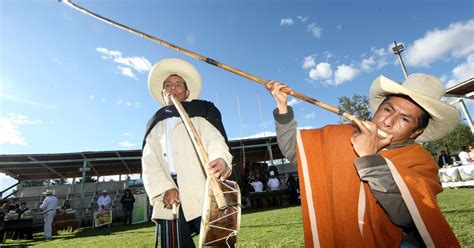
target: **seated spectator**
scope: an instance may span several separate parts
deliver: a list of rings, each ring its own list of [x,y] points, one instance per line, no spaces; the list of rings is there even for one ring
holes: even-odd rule
[[[18,212],[18,219],[20,219],[22,214],[29,210],[29,207],[28,209],[26,205],[28,204],[25,202],[21,202],[20,206],[15,210],[16,212],[17,214]]]
[[[462,163],[462,165],[468,164],[472,162],[471,158],[468,152],[469,151],[466,146],[462,146],[461,149],[461,151],[458,156],[459,156],[460,159]]]
[[[254,192],[262,192],[263,190],[263,184],[259,179],[257,176],[250,184],[251,184],[254,189]]]
[[[65,210],[67,209],[71,209],[70,201],[66,199],[65,201],[64,199],[63,206],[60,208]]]
[[[469,155],[472,162],[473,161],[474,163],[474,144],[471,144],[469,147],[470,153],[469,151]]]
[[[451,158],[446,152],[445,150],[441,150],[440,153],[438,160],[438,162],[439,168],[448,167],[446,166],[451,165],[453,164],[453,160]]]
[[[109,195],[108,197],[107,190],[103,190],[102,192],[102,196],[99,197],[97,201],[97,205],[99,206],[99,211],[105,211],[110,209],[111,205],[111,199]]]
[[[279,190],[280,184],[280,183],[279,179],[275,177],[275,172],[273,171],[271,171],[269,172],[270,178],[268,179],[267,186],[270,191]]]

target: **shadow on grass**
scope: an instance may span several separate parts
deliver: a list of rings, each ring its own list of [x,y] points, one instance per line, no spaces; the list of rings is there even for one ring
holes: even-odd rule
[[[126,232],[131,234],[138,233],[143,233],[141,232],[131,231],[148,227],[153,227],[156,225],[152,222],[147,222],[130,226],[125,226],[121,223],[113,223],[109,228],[106,226],[93,229],[92,227],[87,227],[76,229],[73,233],[64,231],[57,235],[53,236],[52,241],[57,241],[66,240],[80,238],[85,237],[104,236],[116,233],[122,232]],[[7,239],[5,243],[0,243],[0,247],[30,247],[45,242],[50,242],[44,240],[41,233],[35,233],[33,239],[34,240],[13,240]]]

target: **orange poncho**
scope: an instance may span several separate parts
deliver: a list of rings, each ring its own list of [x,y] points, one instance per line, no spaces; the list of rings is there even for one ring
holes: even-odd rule
[[[320,246],[325,247],[399,247],[403,233],[402,229],[392,223],[373,195],[367,183],[362,184],[365,195],[365,209],[363,208],[363,221],[362,236],[359,226],[359,193],[361,182],[354,164],[357,156],[353,150],[350,139],[353,133],[353,128],[348,125],[336,125],[312,130],[303,130],[299,133],[297,155],[302,204],[304,231],[306,247]],[[459,247],[459,244],[449,225],[443,216],[437,204],[436,195],[442,191],[438,178],[438,168],[433,158],[420,145],[412,144],[404,147],[381,151],[380,155],[392,162],[407,186],[429,234],[435,246],[440,247]]]

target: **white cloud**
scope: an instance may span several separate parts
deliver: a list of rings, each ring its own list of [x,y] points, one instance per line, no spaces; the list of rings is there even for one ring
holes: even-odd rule
[[[357,76],[358,72],[356,69],[350,66],[343,64],[341,65],[339,65],[336,70],[335,75],[334,81],[335,85],[338,85],[346,81],[348,81],[352,80]]]
[[[95,95],[89,95],[89,99],[91,100],[95,100],[96,99]]]
[[[18,128],[23,125],[34,125],[43,123],[41,120],[30,120],[28,116],[20,114],[12,113],[7,117],[0,116],[0,144],[24,145],[27,145],[25,138]]]
[[[118,64],[117,68],[120,74],[135,79],[137,79],[135,75],[132,70],[132,69],[138,72],[142,73],[146,72],[150,70],[152,66],[150,62],[146,58],[142,57],[123,57],[121,52],[100,47],[95,50],[102,55],[101,58],[106,59],[110,59],[114,62]]]
[[[145,72],[150,70],[152,65],[151,64],[148,60],[143,57],[124,57],[126,58],[120,57],[114,58],[114,62],[118,63],[118,64],[126,66],[131,68],[139,72]]]
[[[301,16],[297,16],[298,19],[303,23],[305,23],[308,19],[308,18],[306,15],[305,17]]]
[[[46,103],[30,100],[23,96],[16,96],[0,92],[0,99],[3,100],[14,102],[18,103],[25,104],[35,107],[45,108],[52,109],[58,109],[58,107],[54,105],[51,105]]]
[[[363,59],[360,64],[360,67],[362,71],[367,72],[368,72],[372,70],[372,66],[375,64],[375,60],[374,57],[368,57],[370,58]]]
[[[22,134],[18,129],[18,125],[16,125],[9,119],[2,116],[0,116],[0,144],[4,144],[23,145],[27,145],[25,139]]]
[[[448,82],[446,86],[448,88],[464,81],[472,77],[474,77],[474,53],[468,56],[465,63],[463,63],[454,68],[451,72],[452,75]]]
[[[311,113],[306,114],[304,118],[307,119],[311,119],[309,120],[317,118],[317,114],[315,112],[311,112]]]
[[[132,78],[136,80],[138,80],[133,72],[130,67],[117,66],[117,68],[119,71],[119,73],[125,76]]]
[[[293,106],[301,102],[302,101],[297,99],[293,97],[288,101],[287,105],[292,106]]]
[[[119,51],[113,50],[108,50],[107,48],[103,48],[99,47],[100,48],[96,48],[96,52],[97,51],[102,54],[102,58],[106,59],[109,58],[121,57],[122,55],[123,54]]]
[[[336,26],[337,31],[338,30],[342,30],[342,24],[341,26],[340,24]]]
[[[325,62],[323,62],[318,64],[313,68],[309,71],[309,77],[313,80],[323,79],[326,80],[332,77],[333,72],[330,64]]]
[[[291,18],[284,18],[286,19],[281,19],[280,22],[280,26],[290,26],[294,24],[294,20]]]
[[[31,125],[40,124],[43,122],[40,120],[30,120],[28,116],[20,114],[12,113],[11,112],[9,119],[16,125]]]
[[[312,33],[313,37],[318,38],[320,38],[321,37],[322,29],[321,27],[318,27],[316,23],[312,23],[308,25],[307,30],[307,31]]]
[[[333,54],[332,53],[328,51],[324,51],[323,54],[324,54],[326,59],[328,60],[332,58],[333,56]]]
[[[306,57],[305,56],[303,63],[303,69],[309,69],[315,66],[316,65],[315,56],[311,55]]]
[[[427,32],[423,38],[417,40],[411,45],[407,49],[406,64],[413,66],[422,66],[427,67],[433,62],[444,56],[451,56],[457,58],[462,58],[467,56],[474,51],[474,44],[472,41],[472,37],[474,37],[474,20],[472,19],[465,22],[461,22],[451,23],[447,29],[435,29]]]
[[[123,147],[127,147],[127,148],[129,147],[133,147],[137,145],[134,143],[132,143],[128,141],[123,141],[118,144]]]

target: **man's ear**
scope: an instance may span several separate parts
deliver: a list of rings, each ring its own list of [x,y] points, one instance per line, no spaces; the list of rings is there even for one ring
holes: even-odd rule
[[[189,97],[190,93],[190,91],[188,90],[186,90],[186,99]]]
[[[424,129],[418,129],[414,131],[413,132],[410,136],[410,138],[414,139],[416,138],[424,132]]]

